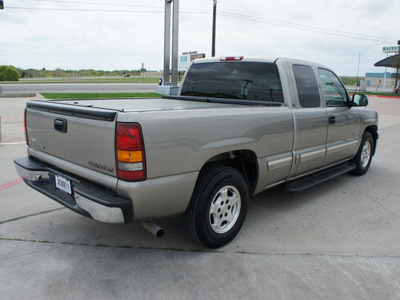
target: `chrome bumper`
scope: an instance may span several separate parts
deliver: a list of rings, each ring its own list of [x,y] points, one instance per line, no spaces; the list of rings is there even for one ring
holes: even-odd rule
[[[49,197],[75,212],[102,222],[111,223],[127,223],[133,221],[133,209],[131,200],[116,196],[113,192],[108,190],[103,187],[95,185],[73,175],[64,173],[45,163],[31,158],[19,158],[14,161],[17,172],[27,185],[36,190]],[[60,175],[70,180],[72,193],[70,194],[56,188],[55,183],[55,175]]]

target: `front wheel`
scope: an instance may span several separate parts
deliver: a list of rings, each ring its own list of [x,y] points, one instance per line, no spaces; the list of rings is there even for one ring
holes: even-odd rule
[[[352,172],[353,174],[358,175],[363,175],[367,172],[369,168],[371,163],[375,145],[374,140],[371,133],[366,131],[363,135],[359,150],[355,156],[352,160],[352,161],[356,166],[356,167]]]
[[[233,168],[221,166],[212,166],[207,168],[201,172],[189,205],[183,216],[183,220],[186,232],[188,236],[202,243],[206,246],[212,248],[217,248],[225,245],[231,241],[237,234],[240,230],[246,217],[249,194],[247,184],[242,174]]]

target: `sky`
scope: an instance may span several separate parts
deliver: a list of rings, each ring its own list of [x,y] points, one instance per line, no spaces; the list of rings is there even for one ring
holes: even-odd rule
[[[0,65],[12,65],[16,67],[54,70],[58,68],[73,70],[86,69],[111,70],[138,70],[143,65],[149,70],[159,70],[163,69],[164,29],[164,0],[82,0],[4,0],[4,10],[0,10]],[[382,50],[385,46],[395,46],[400,39],[399,22],[400,0],[285,0],[275,1],[245,0],[218,0],[217,9],[216,57],[242,55],[246,57],[287,57],[317,62],[330,67],[340,76],[363,75],[367,72],[384,72],[383,68],[373,67],[374,63],[386,57]],[[179,52],[197,51],[211,57],[212,18],[213,0],[179,0]]]

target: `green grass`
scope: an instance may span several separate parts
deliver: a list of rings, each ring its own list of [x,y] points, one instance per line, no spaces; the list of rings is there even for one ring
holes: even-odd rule
[[[154,77],[134,78],[128,77],[130,78],[112,78],[92,79],[85,79],[71,80],[67,82],[72,82],[92,83],[108,83],[106,82],[113,83],[158,83],[158,78]],[[52,82],[58,82],[54,80],[53,80]]]
[[[41,93],[42,96],[48,99],[57,99],[55,100],[64,99],[105,99],[128,98],[161,98],[161,95],[154,93]]]
[[[381,93],[365,92],[357,92],[359,93],[367,95],[376,96],[380,96],[395,97],[399,97],[400,99],[400,94],[390,93]]]
[[[346,76],[341,76],[340,78],[342,81],[344,85],[352,86],[356,86],[354,85],[361,80],[365,80],[365,77],[360,77]]]

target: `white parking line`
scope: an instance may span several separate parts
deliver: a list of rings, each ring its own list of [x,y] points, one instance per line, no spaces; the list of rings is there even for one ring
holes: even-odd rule
[[[5,145],[13,145],[26,144],[26,142],[10,142],[8,143],[0,143],[0,146]]]

